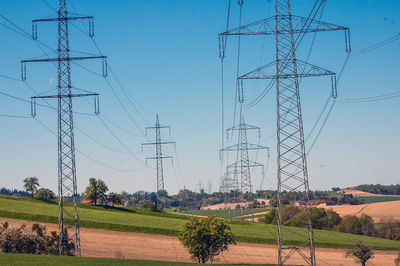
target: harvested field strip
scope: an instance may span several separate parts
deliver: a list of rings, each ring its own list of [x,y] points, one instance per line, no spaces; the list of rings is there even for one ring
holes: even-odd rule
[[[400,219],[400,201],[389,201],[387,202],[379,202],[367,204],[357,205],[344,205],[326,206],[322,207],[326,209],[331,209],[338,213],[342,217],[346,215],[355,215],[360,216],[364,214],[371,216],[376,223],[384,222],[391,218]]]
[[[180,229],[186,221],[182,219],[155,216],[143,215],[137,213],[112,211],[80,208],[81,227],[105,229],[109,230],[129,232],[137,232],[149,234],[170,235],[177,235]],[[35,202],[26,202],[0,198],[0,216],[4,217],[29,220],[52,223],[57,223],[57,216],[58,214],[57,205]],[[390,240],[321,230],[314,230],[316,246],[323,247],[334,247],[338,248],[349,247],[354,244],[359,240],[363,240],[375,249],[392,250],[398,248],[398,242]],[[245,221],[234,221],[230,225],[236,237],[237,241],[253,243],[276,244],[276,226],[259,223],[252,223]],[[302,239],[293,238],[292,244],[298,244]]]

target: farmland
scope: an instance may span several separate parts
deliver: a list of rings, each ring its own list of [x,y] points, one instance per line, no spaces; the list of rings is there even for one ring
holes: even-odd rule
[[[362,214],[366,214],[372,217],[375,222],[384,222],[391,218],[400,219],[400,201],[396,201],[378,202],[368,204],[354,205],[342,205],[328,206],[324,206],[325,209],[331,209],[338,213],[341,216],[350,215],[354,215],[361,216]]]
[[[121,259],[100,258],[78,257],[52,256],[38,255],[16,254],[10,254],[0,253],[0,265],[79,265],[119,265],[139,265],[148,266],[156,264],[162,266],[179,266],[194,265],[195,263],[172,262],[162,261],[139,260]],[[228,264],[219,264],[222,265],[230,265]],[[270,264],[262,264],[265,265],[272,265]]]
[[[117,231],[176,236],[183,225],[189,218],[185,216],[157,212],[121,209],[122,210],[114,209],[110,210],[99,207],[80,208],[80,219],[81,227],[104,229]],[[0,199],[0,217],[11,218],[52,223],[57,223],[58,212],[56,204],[49,204],[33,200],[24,200],[17,198],[6,197],[2,196]],[[398,249],[398,242],[390,240],[321,230],[314,230],[316,247],[346,248],[355,244],[359,239],[363,240],[370,245],[373,249],[390,250]],[[242,221],[229,220],[229,224],[236,236],[237,241],[252,243],[276,244],[276,226],[272,225]],[[302,240],[294,238],[292,243],[295,244]]]
[[[256,209],[245,209],[239,210],[241,209],[237,209],[229,210],[231,209],[213,210],[183,210],[178,212],[180,213],[193,215],[204,216],[215,215],[216,217],[223,218],[229,218],[236,219],[234,218],[239,218],[241,217],[239,216],[250,215],[254,212],[255,216],[258,213],[264,212],[269,210],[269,208],[258,208]],[[247,217],[245,218],[251,218],[251,216]]]

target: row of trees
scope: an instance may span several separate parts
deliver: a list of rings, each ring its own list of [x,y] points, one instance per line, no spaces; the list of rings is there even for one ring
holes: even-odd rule
[[[364,214],[359,217],[352,215],[344,216],[342,219],[337,213],[330,209],[326,210],[322,208],[311,207],[311,215],[313,227],[317,229],[331,230],[348,233],[396,240],[400,240],[400,220],[389,220],[384,223],[379,224],[379,226],[375,225],[373,219],[369,216]],[[302,207],[291,205],[286,206],[282,216],[282,222],[290,226],[300,227],[306,225],[306,213],[302,211]],[[264,215],[263,221],[268,224],[277,224],[278,215],[276,207]],[[292,217],[297,217],[296,219],[292,219]]]
[[[59,237],[57,232],[53,231],[48,234],[44,226],[37,224],[33,224],[31,228],[26,227],[25,225],[12,229],[6,221],[0,228],[0,248],[1,252],[8,253],[40,254],[53,255],[59,255]],[[65,238],[64,253],[63,255],[72,256],[75,250],[74,243],[68,240],[68,233],[66,229],[64,233],[67,237]]]
[[[352,188],[355,189],[360,190],[362,191],[376,194],[393,195],[400,195],[400,186],[399,184],[395,185],[391,185],[369,184],[364,184]]]
[[[312,207],[311,212],[312,222],[313,228],[319,229],[332,230],[341,223],[341,218],[337,213],[332,210],[327,210],[320,208]],[[282,216],[282,222],[289,226],[299,227],[306,226],[307,218],[306,214],[301,207],[291,205],[286,206]],[[278,212],[276,208],[274,208],[266,214],[263,219],[265,223],[270,224],[277,224],[278,216]],[[298,217],[295,219],[291,219],[296,216]]]

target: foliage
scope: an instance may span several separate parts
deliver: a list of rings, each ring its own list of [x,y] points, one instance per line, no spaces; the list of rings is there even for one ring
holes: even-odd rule
[[[15,189],[8,189],[4,187],[0,188],[0,194],[5,195],[11,195],[27,197],[31,195],[31,194],[28,193],[24,191],[22,191]]]
[[[6,221],[0,228],[0,248],[2,252],[7,253],[43,254],[59,255],[59,235],[54,231],[47,235],[45,226],[37,224],[33,224],[30,230],[24,225],[23,225],[18,228],[9,228],[8,224]],[[64,245],[64,255],[72,256],[75,248],[73,243],[68,240],[68,233],[66,229],[64,233],[67,236]]]
[[[97,203],[103,203],[105,199],[105,194],[108,190],[108,188],[104,182],[105,181],[99,180],[101,179],[90,178],[89,181],[89,186],[86,187],[85,194],[85,198],[86,200],[90,200],[94,202],[94,205],[97,205]]]
[[[365,202],[360,198],[354,198],[352,194],[344,194],[342,198],[338,199],[337,204],[340,205],[344,204],[357,205],[364,204]]]
[[[27,193],[30,193],[32,198],[33,198],[35,191],[36,193],[37,188],[39,185],[38,178],[36,177],[28,177],[30,178],[26,178],[23,180],[24,184],[24,188]]]
[[[34,195],[34,198],[38,200],[45,201],[50,201],[56,199],[54,192],[49,189],[43,188],[39,188]]]
[[[118,193],[110,193],[109,197],[108,198],[109,202],[112,203],[113,207],[115,205],[119,205],[123,204],[123,195]]]
[[[373,252],[369,247],[369,246],[362,243],[364,242],[360,240],[355,247],[351,248],[346,250],[346,257],[350,256],[354,257],[357,263],[361,263],[364,266],[365,266],[366,261],[373,257]]]
[[[332,229],[339,224],[340,224],[341,220],[340,216],[332,210],[327,211],[322,208],[311,207],[312,226],[316,229]],[[304,211],[304,207],[300,207],[293,205],[283,206],[282,217],[282,223],[286,223],[287,221],[291,220],[287,225],[297,227],[301,227],[305,226],[306,220],[306,214]],[[278,212],[275,207],[265,214],[263,221],[268,224],[277,224]],[[297,218],[292,220],[295,215]]]
[[[354,187],[353,188],[353,189],[360,190],[366,192],[377,194],[392,195],[400,195],[400,184],[394,185],[382,185],[378,184],[374,185],[375,184],[365,184]]]
[[[236,244],[232,231],[228,224],[225,221],[212,216],[204,218],[197,218],[193,217],[189,222],[185,224],[183,229],[180,231],[179,238],[183,246],[187,248],[193,259],[196,259],[198,263],[205,263],[210,260],[212,264],[215,256],[228,249],[229,244]]]

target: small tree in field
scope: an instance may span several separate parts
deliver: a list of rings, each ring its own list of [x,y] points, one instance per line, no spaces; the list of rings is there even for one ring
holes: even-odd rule
[[[96,206],[98,202],[101,203],[103,202],[105,198],[105,194],[108,190],[108,188],[105,183],[105,182],[99,179],[97,180],[94,178],[90,178],[89,181],[89,186],[86,187],[85,195],[85,199],[88,200],[92,200]]]
[[[346,257],[350,256],[354,257],[357,263],[360,263],[364,266],[369,259],[373,257],[373,253],[372,251],[367,245],[363,244],[361,240],[360,240],[355,247],[351,248],[346,250]]]
[[[179,235],[179,239],[183,245],[183,246],[187,248],[193,259],[197,260],[198,263],[205,263],[209,260],[213,262],[214,258],[222,252],[228,249],[229,244],[236,244],[233,233],[232,234],[231,229],[224,220],[215,218],[213,215],[208,217],[202,218],[193,217],[189,222],[185,224]]]
[[[36,177],[28,177],[30,178],[26,178],[23,180],[24,184],[24,188],[26,192],[30,193],[32,198],[33,198],[34,194],[37,190],[37,188],[39,185],[38,178]]]

